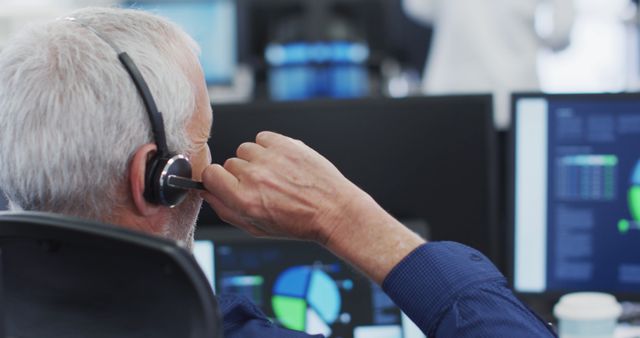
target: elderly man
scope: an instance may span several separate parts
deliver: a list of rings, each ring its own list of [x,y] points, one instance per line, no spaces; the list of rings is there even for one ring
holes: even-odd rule
[[[55,22],[32,28],[15,37],[0,55],[0,181],[13,208],[53,212],[97,220],[179,241],[188,246],[192,243],[195,221],[203,198],[224,219],[257,236],[283,236],[316,241],[373,278],[430,337],[553,337],[552,331],[513,296],[499,272],[479,252],[455,243],[426,243],[381,209],[368,195],[346,179],[332,164],[301,142],[272,132],[259,133],[255,142],[240,144],[236,156],[223,165],[211,165],[207,141],[213,116],[194,42],[174,25],[158,17],[133,10],[111,9],[83,9]],[[207,192],[189,191],[182,201],[166,202],[153,196],[153,173],[164,139],[154,118],[151,96],[163,114],[166,147],[174,154],[182,154],[191,161],[193,175],[186,179],[202,180]],[[278,328],[244,299],[219,295],[227,337],[303,337],[307,335]],[[146,93],[139,78],[143,77],[151,90]],[[141,76],[134,76],[133,62],[138,65]]]

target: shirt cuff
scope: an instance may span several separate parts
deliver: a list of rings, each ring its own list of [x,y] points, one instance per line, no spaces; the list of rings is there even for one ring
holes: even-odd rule
[[[506,282],[504,277],[490,261],[487,257],[476,250],[461,244],[452,242],[430,242],[419,247],[402,260],[389,274],[384,281],[382,286],[384,290],[405,313],[425,332],[432,332],[446,311],[450,308],[461,293],[469,291],[487,282],[494,281]]]

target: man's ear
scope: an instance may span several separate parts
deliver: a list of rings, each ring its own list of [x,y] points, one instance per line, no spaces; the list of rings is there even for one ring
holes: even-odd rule
[[[161,208],[161,206],[148,202],[144,197],[146,169],[150,159],[156,154],[157,148],[156,144],[145,144],[136,150],[130,163],[129,172],[129,179],[132,198],[137,212],[140,216],[150,216],[156,214]]]

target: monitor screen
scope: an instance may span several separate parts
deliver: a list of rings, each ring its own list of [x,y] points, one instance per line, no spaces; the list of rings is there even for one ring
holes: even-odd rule
[[[494,171],[492,154],[494,137],[490,95],[425,97],[402,99],[317,100],[298,102],[260,102],[238,105],[214,105],[212,136],[209,144],[214,162],[222,164],[226,159],[235,156],[237,147],[244,142],[255,140],[256,134],[264,130],[271,130],[301,140],[327,158],[349,179],[369,194],[384,208],[398,219],[422,219],[428,224],[434,240],[452,240],[468,244],[493,257],[492,244],[495,228],[493,195],[496,191],[491,178]],[[221,220],[206,206],[201,213],[198,221],[200,225],[219,224]]]
[[[354,98],[367,96],[369,89],[369,81],[366,64],[369,54],[368,45],[358,42],[342,41],[333,41],[331,42],[299,42],[283,44],[271,44],[266,51],[266,59],[270,66],[269,73],[269,88],[272,99],[281,101],[288,100],[300,100],[324,97],[333,98]]]
[[[528,293],[583,291],[603,291],[621,294],[637,294],[640,289],[640,95],[629,94],[573,95],[532,95],[514,95],[513,156],[513,237],[513,284],[517,292]]]
[[[235,69],[237,61],[236,6],[236,0],[137,0],[135,1],[127,1],[123,4],[128,7],[145,10],[164,17],[176,23],[190,35],[199,45],[201,49],[200,60],[207,84],[212,85],[231,83],[235,74]]]
[[[268,317],[283,327],[312,334],[322,334],[329,338],[424,338],[420,331],[394,304],[381,288],[351,267],[319,246],[304,242],[296,241],[256,239],[235,229],[224,227],[211,229],[199,229],[194,249],[194,255],[219,294],[234,294],[247,297],[263,310]],[[424,229],[424,225],[414,221],[410,225],[415,229]]]

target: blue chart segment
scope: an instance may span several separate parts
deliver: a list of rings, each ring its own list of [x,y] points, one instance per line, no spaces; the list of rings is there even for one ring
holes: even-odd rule
[[[640,160],[639,160],[636,165],[634,171],[632,175],[632,185],[636,186],[640,186]]]
[[[315,310],[325,322],[330,323],[335,322],[339,315],[341,299],[336,283],[325,273],[316,269],[312,274],[311,281],[307,295],[307,300],[311,308]]]
[[[297,266],[286,270],[276,279],[273,289],[272,307],[277,318],[285,327],[296,330],[304,331],[311,334],[322,334],[328,337],[332,331],[330,327],[339,317],[342,302],[337,284],[329,275],[320,269],[309,266]]]
[[[288,296],[298,298],[305,298],[309,281],[309,277],[312,271],[307,267],[293,267],[282,273],[278,278],[274,286],[273,293],[282,296]]]

